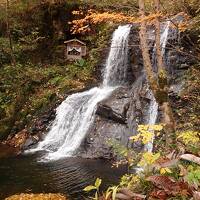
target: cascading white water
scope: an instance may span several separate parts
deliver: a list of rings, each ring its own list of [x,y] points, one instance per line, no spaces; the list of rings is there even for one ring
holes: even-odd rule
[[[119,26],[117,30],[117,31],[114,32],[111,45],[109,57],[108,57],[105,70],[104,73],[103,85],[104,87],[109,86],[117,86],[122,85],[126,82],[128,65],[128,40],[127,40],[130,30],[130,26],[129,25],[125,26],[128,31],[124,31],[124,26]]]
[[[149,119],[147,124],[151,125],[155,125],[158,115],[158,103],[157,103],[155,98],[152,92],[151,93],[151,99],[149,111]],[[165,25],[164,26],[162,34],[161,32],[161,37],[160,39],[162,55],[164,58],[167,43],[168,39],[170,25],[170,21],[167,21]],[[150,152],[152,152],[153,148],[153,144],[154,138],[153,136],[152,141],[150,141],[145,147],[145,149]],[[154,48],[154,53],[155,51],[156,45]],[[154,60],[155,60],[155,58],[151,59]],[[155,54],[154,55],[155,57]]]
[[[30,151],[35,151],[44,150],[49,152],[44,159],[49,160],[54,160],[59,158],[64,157],[74,156],[81,143],[85,137],[89,128],[93,122],[94,118],[95,111],[97,103],[108,97],[112,92],[117,87],[125,83],[126,79],[128,48],[128,38],[130,31],[131,27],[129,24],[124,26],[119,26],[115,31],[113,35],[111,47],[106,66],[103,83],[102,87],[96,87],[84,92],[74,94],[67,97],[57,109],[56,114],[56,118],[49,132],[43,141],[40,142],[36,148]]]
[[[166,46],[168,39],[170,24],[172,22],[168,21],[167,21],[163,29],[164,29],[163,34],[162,32],[160,40],[161,46],[162,56],[164,56],[166,48]]]
[[[148,124],[151,125],[155,125],[156,123],[156,122],[158,115],[158,103],[157,103],[155,98],[152,92],[151,95],[151,100],[149,108],[149,115]],[[153,146],[154,136],[151,141],[147,144],[145,146],[145,150],[149,151],[147,152],[152,152],[153,148]],[[151,132],[153,133],[152,129]]]

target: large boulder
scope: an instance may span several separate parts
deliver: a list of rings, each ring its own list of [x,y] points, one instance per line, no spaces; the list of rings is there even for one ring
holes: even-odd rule
[[[115,111],[110,107],[104,104],[100,103],[97,106],[96,114],[108,120],[111,120],[117,123],[122,124],[126,124],[126,116],[120,113],[118,113]]]

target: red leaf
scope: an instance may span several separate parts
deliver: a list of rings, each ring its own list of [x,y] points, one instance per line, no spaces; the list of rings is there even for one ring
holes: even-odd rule
[[[155,190],[157,189],[153,190],[150,194],[151,197],[163,200],[167,199],[168,196],[164,190]]]
[[[168,195],[176,196],[177,195],[187,196],[192,195],[192,190],[187,183],[186,183],[182,181],[177,182],[173,179],[170,177],[158,175],[157,176],[155,175],[156,176],[151,176],[146,179],[154,184],[154,185],[162,190]]]

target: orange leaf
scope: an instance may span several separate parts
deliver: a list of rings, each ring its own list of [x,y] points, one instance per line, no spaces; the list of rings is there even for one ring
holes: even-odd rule
[[[164,190],[155,190],[157,189],[153,190],[150,194],[151,197],[163,200],[167,199],[168,195],[167,194]]]

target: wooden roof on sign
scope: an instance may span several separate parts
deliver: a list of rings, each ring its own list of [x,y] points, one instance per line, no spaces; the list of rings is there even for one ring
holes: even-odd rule
[[[66,44],[72,42],[77,42],[85,46],[86,46],[86,43],[83,42],[77,39],[73,39],[63,42]]]

